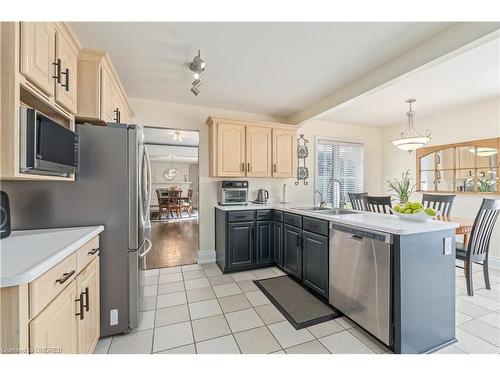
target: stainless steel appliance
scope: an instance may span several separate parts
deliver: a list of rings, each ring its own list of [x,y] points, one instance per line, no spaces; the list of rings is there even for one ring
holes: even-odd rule
[[[248,181],[219,181],[217,184],[218,204],[222,205],[248,205]]]
[[[329,275],[329,301],[332,305],[387,345],[391,345],[392,336],[391,331],[391,247],[394,240],[390,234],[357,228],[343,226],[332,223],[330,232]]]
[[[269,199],[269,193],[267,190],[263,189],[258,189],[257,194],[257,199],[253,202],[255,203],[262,204],[266,204],[268,199]]]
[[[0,239],[5,238],[10,236],[11,232],[10,204],[8,195],[4,191],[0,191]]]
[[[60,182],[2,181],[2,189],[9,194],[12,204],[16,209],[13,219],[13,229],[27,229],[94,225],[103,224],[105,229],[100,238],[101,326],[101,337],[129,331],[137,326],[139,300],[139,262],[151,247],[150,241],[145,235],[145,229],[149,216],[149,202],[151,194],[151,178],[148,154],[144,145],[142,127],[136,125],[108,124],[108,126],[78,125],[76,129],[80,139],[80,171],[74,182]]]
[[[63,176],[67,176],[78,171],[78,152],[79,138],[77,134],[61,125],[34,109],[22,106],[20,110],[20,171],[24,173]]]

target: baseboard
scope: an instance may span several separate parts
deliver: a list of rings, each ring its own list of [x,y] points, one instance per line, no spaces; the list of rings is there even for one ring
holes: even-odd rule
[[[197,263],[200,264],[212,263],[215,262],[216,258],[216,254],[215,250],[207,250],[203,251],[199,250],[197,254]]]
[[[489,256],[488,261],[489,263],[489,267],[492,269],[500,270],[500,258],[491,256]]]

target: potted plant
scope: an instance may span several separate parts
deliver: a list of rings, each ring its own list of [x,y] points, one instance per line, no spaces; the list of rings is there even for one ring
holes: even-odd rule
[[[398,198],[400,204],[405,204],[409,201],[410,197],[413,192],[415,188],[415,184],[412,185],[411,180],[410,173],[409,169],[401,174],[401,179],[396,178],[391,180],[386,181],[388,188],[388,192],[394,192],[394,194],[390,194]]]

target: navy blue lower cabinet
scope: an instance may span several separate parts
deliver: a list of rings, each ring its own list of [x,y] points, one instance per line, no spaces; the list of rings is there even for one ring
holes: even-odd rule
[[[256,264],[261,265],[271,265],[274,263],[273,250],[273,221],[256,221]]]
[[[255,253],[254,236],[255,238],[255,226],[254,222],[243,222],[241,223],[229,223],[227,232],[228,238],[227,244],[228,246],[228,264],[228,268],[248,267],[254,263]]]
[[[323,297],[328,298],[329,284],[329,274],[328,270],[329,264],[329,238],[325,236],[303,230],[303,239],[302,260],[303,266],[302,279],[304,284]]]
[[[274,261],[277,266],[283,267],[283,223],[274,221],[273,224],[273,251]]]
[[[290,274],[299,279],[302,279],[302,229],[291,225],[286,224],[284,225],[283,248],[283,267],[286,272]]]

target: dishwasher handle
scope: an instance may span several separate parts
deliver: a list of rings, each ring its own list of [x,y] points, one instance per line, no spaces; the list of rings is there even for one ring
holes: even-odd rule
[[[367,239],[383,242],[389,244],[393,244],[393,235],[383,232],[373,230],[369,230],[362,228],[340,225],[335,223],[331,223],[330,226],[332,235],[336,231],[347,233],[349,239],[360,241],[366,238]]]

